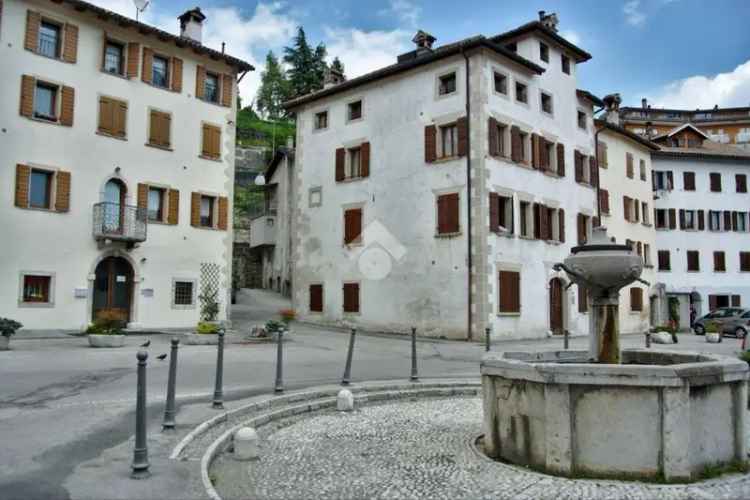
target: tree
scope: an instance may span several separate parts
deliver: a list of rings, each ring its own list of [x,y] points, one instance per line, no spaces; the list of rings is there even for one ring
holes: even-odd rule
[[[325,74],[327,67],[325,60],[327,53],[325,45],[321,43],[313,50],[307,41],[304,30],[300,25],[291,47],[285,47],[284,62],[289,65],[288,75],[290,84],[291,96],[300,96],[322,88]]]
[[[286,75],[277,58],[273,52],[269,51],[266,60],[265,68],[261,75],[261,84],[258,90],[257,99],[257,109],[268,118],[274,120],[285,118],[286,114],[282,104],[290,97],[290,83],[287,79]]]
[[[331,69],[339,73],[343,76],[345,75],[345,69],[343,64],[338,57],[337,55],[333,60],[331,64]]]

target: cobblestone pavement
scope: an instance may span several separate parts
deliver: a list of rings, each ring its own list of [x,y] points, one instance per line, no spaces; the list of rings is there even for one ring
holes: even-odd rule
[[[380,498],[481,499],[603,499],[733,499],[750,497],[750,475],[732,474],[716,479],[688,485],[665,485],[597,480],[573,480],[549,476],[492,461],[477,453],[470,444],[481,432],[481,398],[454,398],[450,399],[430,399],[363,407],[353,413],[323,412],[309,418],[299,417],[258,429],[262,439],[261,460],[253,462],[238,462],[229,454],[219,457],[212,467],[211,475],[222,498],[297,499],[301,498],[340,499]]]

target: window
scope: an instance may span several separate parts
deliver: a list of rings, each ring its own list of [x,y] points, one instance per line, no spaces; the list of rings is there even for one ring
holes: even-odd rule
[[[200,198],[200,227],[208,227],[210,228],[214,226],[214,207],[216,198],[211,196],[201,195]]]
[[[557,171],[554,164],[556,160],[555,149],[555,145],[553,142],[549,141],[542,137],[540,140],[540,151],[541,149],[540,167],[548,171],[553,172]]]
[[[721,184],[721,174],[719,173],[710,173],[710,190],[713,192],[721,192],[722,189]]]
[[[34,117],[37,118],[53,121],[57,121],[57,99],[58,87],[54,85],[48,84],[43,82],[37,81],[35,91],[33,103]]]
[[[459,220],[459,193],[450,193],[437,196],[437,235],[449,235],[459,233],[460,229]]]
[[[740,251],[739,254],[740,266],[739,264],[740,271],[745,272],[750,272],[750,251]]]
[[[126,138],[127,103],[119,100],[103,96],[99,97],[99,107],[98,126],[97,131],[98,133],[120,138]]]
[[[666,229],[668,226],[668,222],[667,209],[656,209],[656,229]]]
[[[345,283],[343,286],[343,311],[349,313],[359,313],[360,311],[359,283]]]
[[[634,178],[634,162],[633,155],[627,151],[626,156],[626,176],[631,179]]]
[[[692,272],[696,272],[700,271],[699,258],[699,252],[695,250],[688,250],[686,256],[687,254],[687,271]]]
[[[643,255],[644,265],[646,266],[650,266],[652,265],[650,255],[650,245],[644,243],[643,246]]]
[[[654,190],[673,190],[673,177],[671,171],[652,171],[653,182],[653,186]]]
[[[670,254],[669,250],[658,250],[658,271],[671,271],[670,260]]]
[[[29,189],[29,206],[34,208],[51,209],[51,193],[53,174],[52,172],[40,170],[32,169],[29,180],[30,184]]]
[[[345,174],[347,178],[356,178],[361,177],[361,149],[362,148],[358,147],[347,149],[348,157],[347,165],[347,170]]]
[[[38,42],[38,52],[43,55],[54,58],[59,57],[60,51],[61,27],[50,22],[42,21],[39,29]]]
[[[169,63],[167,58],[154,55],[152,63],[152,76],[151,83],[156,86],[164,88],[169,88]]]
[[[309,286],[309,312],[323,312],[323,284],[313,284]]]
[[[586,130],[587,126],[587,117],[586,113],[579,110],[578,112],[577,110],[577,122],[578,128],[583,129],[581,130]]]
[[[348,104],[347,109],[347,116],[349,121],[356,120],[362,118],[362,102],[363,101],[359,100]]]
[[[553,112],[553,107],[552,96],[544,92],[540,92],[540,106],[543,112],[550,114],[554,113]]]
[[[645,160],[641,159],[639,161],[640,181],[645,181],[647,180]]]
[[[105,44],[104,55],[104,71],[110,73],[124,75],[124,46],[121,44],[113,41],[107,40]]]
[[[456,123],[442,126],[439,127],[440,137],[440,148],[438,156],[440,158],[444,158],[453,157],[458,155],[458,132]]]
[[[709,230],[714,231],[721,231],[721,212],[717,211],[709,210]]]
[[[508,127],[504,124],[495,121],[491,121],[490,126],[495,128],[495,137],[491,141],[492,150],[490,152],[491,155],[504,157],[509,155],[508,154],[506,143],[508,132]]]
[[[520,235],[523,237],[530,238],[532,235],[532,231],[531,214],[530,203],[526,201],[520,201],[519,205],[520,221]]]
[[[608,148],[607,143],[599,139],[597,145],[598,151],[599,166],[602,168],[608,168]]]
[[[348,245],[362,242],[361,241],[362,225],[362,208],[357,208],[353,209],[349,209],[344,211],[344,244]]]
[[[456,73],[454,72],[449,74],[445,75],[439,77],[439,86],[438,91],[439,95],[447,95],[456,92]]]
[[[568,74],[570,74],[570,58],[564,55],[561,55],[561,64],[563,73]]]
[[[725,253],[722,251],[716,251],[713,253],[714,259],[714,272],[726,272],[725,257]]]
[[[528,103],[528,94],[527,85],[520,82],[515,82],[515,93],[517,102]]]
[[[746,174],[737,174],[735,175],[736,185],[736,192],[739,193],[747,193],[747,179]]]
[[[689,230],[693,230],[697,229],[696,224],[696,215],[694,210],[683,210],[682,213],[683,220],[681,229]]]
[[[148,221],[163,222],[164,216],[165,190],[161,188],[149,187],[148,192],[147,208],[148,210]]]
[[[175,280],[174,283],[174,298],[173,296],[174,305],[181,306],[190,306],[194,304],[194,281],[181,281]]]
[[[520,272],[513,271],[499,270],[498,288],[499,292],[498,297],[498,313],[504,313],[516,314],[520,313]]]
[[[545,62],[549,62],[549,47],[544,43],[540,42],[539,48],[540,50],[540,59]]]
[[[209,102],[218,103],[220,91],[219,90],[219,76],[215,74],[207,72],[205,75],[204,84],[204,99]]]
[[[590,232],[589,226],[591,217],[584,214],[579,213],[577,216],[577,241],[578,245],[582,245],[586,243],[588,239]]]
[[[695,191],[695,172],[683,172],[683,189],[686,191]]]
[[[203,124],[202,129],[203,143],[201,156],[208,159],[220,160],[221,156],[221,129],[220,127],[208,124]]]
[[[328,111],[323,111],[315,114],[315,118],[314,125],[315,130],[320,130],[328,128]]]
[[[742,232],[746,232],[748,229],[748,218],[747,220],[748,214],[745,212],[736,212],[736,231]]]
[[[27,275],[23,275],[23,289],[22,302],[27,303],[50,303],[51,276]]]
[[[578,313],[586,313],[589,311],[588,298],[588,291],[585,285],[579,284],[577,285],[578,289]]]
[[[495,92],[505,95],[507,95],[508,91],[508,79],[506,75],[494,71],[494,88]]]
[[[643,310],[643,289],[636,287],[631,287],[630,290],[630,304],[632,312],[639,312]]]
[[[650,223],[650,217],[649,213],[648,204],[647,202],[641,202],[642,223],[645,225],[649,225]]]
[[[500,232],[509,234],[513,234],[513,199],[511,195],[500,195],[496,193],[490,193],[490,206],[491,230],[495,232]]]
[[[529,140],[529,134],[520,130],[518,134],[519,139],[520,147],[518,148],[519,162],[528,163],[527,147]]]
[[[151,109],[150,112],[149,145],[164,148],[169,148],[171,144],[171,114]]]

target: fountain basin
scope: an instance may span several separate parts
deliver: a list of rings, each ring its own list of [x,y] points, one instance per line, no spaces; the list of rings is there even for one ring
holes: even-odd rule
[[[724,356],[677,352],[631,349],[622,351],[622,365],[588,363],[589,355],[586,351],[521,352],[487,353],[481,363],[484,421],[484,447],[488,456],[550,473],[571,477],[662,479],[669,481],[696,480],[706,467],[746,461],[745,419],[747,404],[748,366],[745,362]]]

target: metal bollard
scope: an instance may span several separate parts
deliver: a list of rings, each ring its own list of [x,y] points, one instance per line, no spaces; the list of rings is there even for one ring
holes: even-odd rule
[[[485,328],[485,351],[488,352],[491,350],[490,337],[490,328]]]
[[[414,381],[418,381],[417,359],[416,342],[416,328],[412,326],[411,343],[411,373],[410,380]]]
[[[137,352],[137,388],[136,411],[135,445],[131,467],[132,469],[131,478],[136,479],[144,479],[150,477],[146,431],[147,420],[146,407],[146,370],[148,354],[145,350]]]
[[[356,333],[356,328],[352,328],[351,331],[350,339],[347,356],[344,373],[341,384],[344,385],[350,385],[352,359]]]
[[[569,331],[570,330],[564,329],[564,333],[563,337],[564,343],[564,350],[568,350],[569,348]]]
[[[274,392],[279,393],[284,392],[283,381],[283,330],[279,330],[277,343],[278,345],[277,353],[276,376]]]
[[[215,387],[212,405],[212,408],[217,409],[223,409],[223,391],[222,387],[223,383],[223,361],[224,339],[224,330],[220,329],[218,333],[219,337],[217,348],[217,360],[215,382]]]
[[[646,331],[645,334],[645,347],[647,348],[651,348],[651,333],[650,331]]]
[[[165,409],[162,430],[173,430],[175,427],[175,388],[176,380],[177,358],[179,339],[174,336],[171,340],[170,366],[169,367],[167,393]]]

